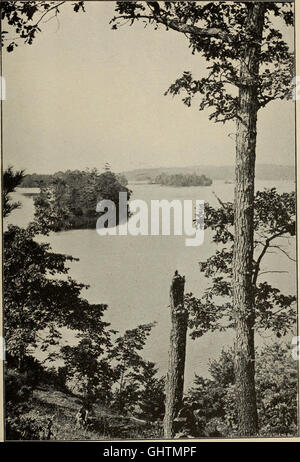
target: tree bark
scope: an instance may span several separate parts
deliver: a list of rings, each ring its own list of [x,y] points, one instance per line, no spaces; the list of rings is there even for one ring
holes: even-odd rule
[[[183,391],[184,383],[184,375],[186,351],[186,343],[188,316],[188,312],[184,306],[184,292],[185,278],[179,275],[176,271],[171,283],[170,292],[170,298],[171,320],[172,324],[170,336],[169,362],[166,385],[166,395],[164,425],[164,436],[171,439],[174,435],[174,420],[178,412],[182,406]]]
[[[244,48],[244,56],[241,62],[238,116],[237,121],[235,188],[234,208],[235,212],[235,232],[233,262],[233,308],[236,328],[235,349],[235,376],[238,422],[239,435],[244,436],[256,435],[258,431],[258,423],[255,384],[254,324],[255,318],[254,297],[252,281],[253,263],[253,212],[255,171],[257,114],[258,110],[257,88],[259,68],[259,55],[262,39],[265,7],[263,3],[249,3],[247,27],[251,35],[248,42]]]

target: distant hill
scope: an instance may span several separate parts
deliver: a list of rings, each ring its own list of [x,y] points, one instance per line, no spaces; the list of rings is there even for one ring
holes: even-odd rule
[[[233,181],[234,177],[234,166],[224,165],[226,166],[202,166],[180,167],[143,168],[122,172],[130,182],[137,182],[152,181],[159,175],[163,173],[168,175],[177,174],[190,174],[194,173],[198,175],[204,175],[215,180]],[[256,167],[256,178],[259,180],[295,180],[295,168],[292,166],[265,164],[258,164]]]

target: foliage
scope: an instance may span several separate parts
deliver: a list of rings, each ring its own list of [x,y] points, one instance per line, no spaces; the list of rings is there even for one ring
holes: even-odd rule
[[[286,334],[296,323],[296,296],[282,294],[281,291],[264,280],[265,275],[271,272],[280,272],[280,270],[262,271],[262,265],[263,259],[268,252],[273,251],[281,252],[288,258],[293,260],[286,250],[282,241],[287,238],[295,236],[295,217],[296,197],[294,192],[280,194],[273,188],[256,193],[254,201],[254,214],[255,248],[252,280],[255,299],[256,330],[271,330],[279,337]],[[190,317],[189,326],[192,330],[191,337],[196,338],[201,336],[208,331],[223,330],[230,327],[234,327],[234,322],[232,310],[232,266],[234,235],[233,227],[234,221],[233,204],[229,202],[225,203],[219,200],[221,205],[218,209],[206,204],[205,208],[205,228],[212,231],[212,240],[217,246],[216,252],[205,261],[200,263],[200,271],[212,284],[205,289],[201,298],[197,298],[192,293],[186,294],[185,301],[190,311]]]
[[[7,403],[20,403],[28,401],[31,397],[32,393],[32,387],[27,378],[25,373],[19,373],[15,370],[8,369],[6,372],[6,379],[5,386],[6,384],[5,393],[5,398]]]
[[[20,186],[23,188],[37,188],[41,186],[41,185],[45,186],[50,184],[53,180],[60,177],[64,173],[62,172],[57,172],[52,175],[50,174],[35,174],[37,173],[30,174],[26,174],[24,177]]]
[[[31,417],[24,416],[20,414],[13,417],[12,418],[10,414],[7,418],[6,423],[6,438],[9,440],[39,440],[43,439],[43,427],[37,421],[37,420]]]
[[[72,388],[72,391],[80,394],[82,402],[88,407],[98,402],[102,405],[130,415],[131,413],[148,421],[152,421],[162,418],[164,410],[164,378],[157,378],[157,369],[154,363],[144,360],[140,354],[151,331],[153,324],[146,324],[130,330],[125,331],[124,336],[118,336],[113,340],[110,335],[104,348],[96,339],[89,336],[78,334],[82,338],[76,346],[64,346],[61,350],[61,354],[64,361],[68,386]],[[110,334],[117,334],[117,331],[110,331]]]
[[[163,377],[157,378],[158,369],[155,364],[149,361],[143,361],[140,372],[133,375],[133,377],[139,385],[138,394],[138,399],[137,403],[139,408],[137,412],[140,417],[149,421],[156,421],[162,419],[164,415],[165,389],[165,378]]]
[[[18,45],[17,40],[20,39],[25,43],[31,45],[38,32],[40,32],[42,23],[58,15],[60,6],[67,2],[63,1],[30,1],[9,1],[1,2],[1,20],[6,23],[6,28],[1,31],[1,44],[3,47],[6,43],[6,48],[8,52],[12,52]],[[84,1],[76,1],[71,4],[73,9],[75,12],[84,11]],[[17,36],[13,38],[9,37],[9,32],[14,32]]]
[[[256,368],[256,377],[261,433],[266,435],[275,434],[281,435],[297,434],[298,422],[297,395],[298,380],[297,363],[292,357],[290,349],[276,343],[269,348],[265,348],[258,357]]]
[[[212,184],[212,180],[208,178],[204,175],[196,175],[195,173],[191,174],[180,174],[166,175],[164,172],[155,178],[154,183],[161,184],[161,185],[181,187],[186,186],[209,186]]]
[[[7,369],[6,372],[5,389],[6,411],[6,438],[16,440],[30,440],[51,439],[51,428],[52,424],[50,419],[38,419],[31,415],[29,415],[32,404],[32,400],[33,390],[32,383],[26,372],[20,373],[13,369]]]
[[[109,406],[112,398],[112,388],[114,381],[114,376],[113,371],[107,357],[107,353],[111,347],[110,338],[108,334],[105,343],[102,341],[100,336],[98,340],[89,336],[83,335],[76,346],[71,346],[67,345],[61,348],[61,356],[64,361],[64,370],[68,387],[81,396],[81,400],[87,408],[91,408],[92,404],[100,402],[104,405]]]
[[[67,345],[61,348],[60,356],[64,361],[64,370],[68,388],[80,395],[82,401],[88,408],[92,408],[96,402],[126,414],[134,414],[151,421],[162,417],[164,406],[164,379],[156,377],[158,371],[155,364],[143,359],[140,352],[144,347],[147,338],[150,334],[153,324],[146,324],[130,330],[125,331],[124,335],[113,339],[111,335],[119,333],[112,330],[108,331],[105,344],[100,336],[100,339],[96,330],[87,334],[78,333],[80,341],[74,346]]]
[[[116,206],[117,218],[119,210],[119,192],[127,193],[127,200],[130,199],[131,191],[123,184],[127,181],[125,177],[119,177],[108,169],[100,175],[96,169],[83,171],[68,171],[54,177],[53,182],[45,186],[41,185],[41,193],[34,198],[35,208],[35,225],[43,230],[48,229],[58,231],[68,229],[95,228],[98,214],[96,211],[97,204],[102,200],[111,200]]]
[[[295,435],[297,431],[297,363],[292,359],[289,347],[279,343],[275,343],[264,347],[256,353],[256,382],[257,402],[261,436]],[[233,351],[231,349],[222,351],[219,359],[211,362],[209,370],[211,378],[205,378],[196,375],[193,386],[189,390],[187,394],[188,402],[196,409],[198,419],[206,430],[216,429],[224,436],[234,436],[237,432],[237,415],[234,385],[234,374]]]
[[[129,329],[125,331],[124,335],[117,337],[109,354],[109,359],[111,362],[115,375],[116,389],[114,393],[114,405],[121,413],[125,410],[131,412],[135,410],[135,405],[138,401],[139,397],[141,382],[145,380],[144,372],[147,372],[147,365],[139,352],[144,348],[147,339],[150,334],[152,329],[155,324],[154,323],[140,325],[133,329]]]
[[[41,350],[47,350],[50,345],[56,345],[60,338],[59,328],[64,327],[85,332],[94,329],[98,329],[99,335],[104,332],[108,324],[102,321],[103,314],[107,307],[100,304],[90,304],[80,296],[82,290],[88,286],[78,283],[67,276],[68,270],[67,263],[76,260],[72,257],[51,252],[49,244],[40,244],[35,239],[35,231],[30,227],[24,229],[10,225],[4,235],[4,309],[6,348],[11,357],[17,357],[21,364],[24,359],[36,346],[39,340]],[[65,276],[58,280],[57,276]]]
[[[3,174],[3,197],[2,201],[3,213],[3,217],[7,217],[12,211],[20,207],[20,203],[16,202],[11,202],[10,193],[14,192],[16,188],[20,185],[24,177],[24,171],[18,171],[14,172],[12,167],[8,167]]]

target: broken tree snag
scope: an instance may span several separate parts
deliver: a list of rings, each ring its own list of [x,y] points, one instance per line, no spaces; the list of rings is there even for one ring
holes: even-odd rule
[[[166,385],[166,395],[164,425],[164,437],[171,438],[175,435],[174,424],[174,420],[178,412],[182,406],[186,349],[186,342],[188,318],[188,312],[184,306],[184,296],[185,276],[180,276],[176,270],[170,288],[171,331],[170,336],[169,361]]]

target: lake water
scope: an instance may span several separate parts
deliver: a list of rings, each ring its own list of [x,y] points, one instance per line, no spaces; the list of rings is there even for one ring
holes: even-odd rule
[[[99,236],[95,230],[73,230],[49,235],[41,240],[50,242],[53,250],[79,258],[80,262],[73,262],[70,266],[70,275],[76,280],[90,285],[89,289],[82,294],[92,303],[105,303],[109,306],[105,318],[116,329],[122,332],[126,329],[134,327],[142,323],[157,322],[144,350],[143,356],[157,364],[161,373],[165,373],[167,368],[170,321],[169,305],[169,290],[171,279],[176,269],[186,277],[186,290],[200,296],[209,281],[200,273],[198,262],[205,259],[212,254],[214,248],[210,241],[210,233],[206,231],[204,244],[199,247],[185,247],[185,236]],[[234,184],[226,184],[222,181],[215,181],[211,187],[192,187],[178,188],[139,184],[130,186],[133,192],[132,199],[141,199],[150,204],[150,200],[157,199],[203,200],[217,206],[217,201],[212,191],[224,201],[233,199]],[[195,341],[188,339],[186,369],[186,386],[190,385],[195,373],[208,376],[209,360],[218,357],[223,347],[233,344],[233,332],[229,332],[208,334]],[[280,253],[270,255],[265,259],[263,270],[272,269],[276,264],[276,269],[287,273],[267,275],[268,280],[286,293],[295,293],[296,281],[295,264]],[[28,190],[19,189],[13,196],[22,203],[22,208],[13,212],[7,221],[24,227],[32,219],[34,210],[32,197],[25,196],[21,193]],[[277,191],[288,192],[293,190],[295,186],[293,182],[284,181],[276,183]],[[274,186],[274,182],[258,181],[256,186],[259,190]],[[290,254],[295,255],[295,244],[291,238],[285,245]],[[271,338],[257,336],[257,344],[267,343]],[[64,341],[68,341],[68,333]]]

